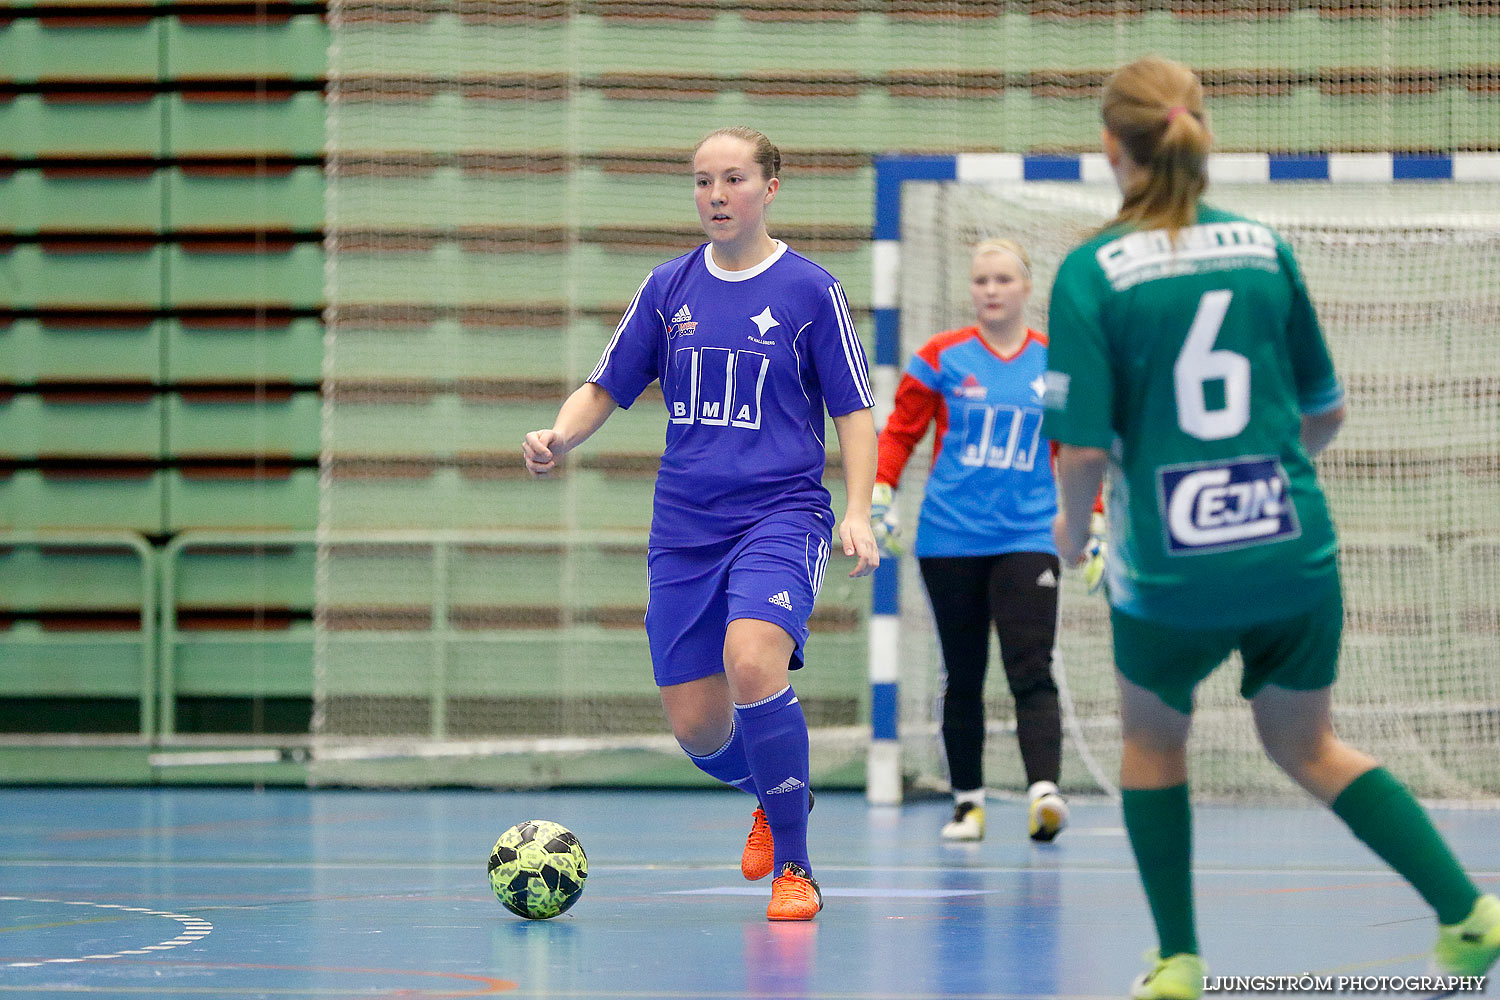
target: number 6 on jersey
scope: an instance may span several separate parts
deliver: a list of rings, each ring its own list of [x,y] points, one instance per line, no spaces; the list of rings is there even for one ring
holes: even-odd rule
[[[1245,356],[1228,350],[1215,350],[1213,346],[1228,310],[1233,293],[1227,289],[1205,292],[1200,300],[1187,337],[1174,365],[1174,386],[1179,425],[1183,431],[1201,440],[1220,440],[1235,436],[1246,428],[1250,415],[1250,362]],[[1205,393],[1206,382],[1219,381],[1223,382],[1224,406],[1210,410]]]

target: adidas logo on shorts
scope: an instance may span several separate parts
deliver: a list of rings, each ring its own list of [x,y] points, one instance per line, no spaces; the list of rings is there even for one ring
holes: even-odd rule
[[[676,324],[690,321],[692,319],[691,312],[685,303],[674,315],[670,321],[671,324]]]
[[[788,610],[793,610],[788,591],[783,591],[768,598],[768,602],[776,605]]]
[[[805,787],[804,783],[800,781],[795,777],[790,777],[776,787],[768,790],[766,794],[780,794],[794,791]]]
[[[1058,580],[1056,575],[1050,567],[1043,571],[1036,581],[1037,587],[1056,588],[1058,585]]]

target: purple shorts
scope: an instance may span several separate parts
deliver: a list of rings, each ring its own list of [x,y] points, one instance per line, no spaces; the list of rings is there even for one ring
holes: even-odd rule
[[[645,621],[657,686],[683,683],[724,671],[723,650],[728,622],[741,618],[756,619],[779,625],[797,644],[789,665],[792,670],[803,666],[802,650],[809,633],[807,624],[826,569],[831,547],[831,515],[802,511],[776,514],[761,521],[742,536],[705,546],[652,549],[648,556],[649,601]]]

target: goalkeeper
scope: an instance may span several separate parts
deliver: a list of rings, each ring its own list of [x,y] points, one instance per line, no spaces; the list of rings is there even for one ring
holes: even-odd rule
[[[983,695],[991,622],[997,633],[1002,661],[1016,707],[1017,735],[1027,783],[1029,836],[1050,842],[1067,823],[1068,809],[1060,793],[1061,727],[1058,690],[1051,670],[1058,618],[1059,563],[1051,533],[1056,497],[1048,443],[1041,435],[1043,374],[1047,367],[1047,338],[1025,324],[1025,306],[1033,288],[1026,250],[1011,239],[981,242],[972,253],[970,287],[977,323],[935,335],[914,354],[896,391],[894,410],[881,434],[872,516],[876,537],[893,556],[902,548],[891,499],[914,448],[935,422],[936,437],[914,549],[932,608],[945,670],[942,731],[955,805],[953,819],[941,829],[944,840],[982,840],[985,828],[982,763],[985,735]]]

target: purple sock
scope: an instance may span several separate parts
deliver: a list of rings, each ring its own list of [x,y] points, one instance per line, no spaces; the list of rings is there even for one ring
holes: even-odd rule
[[[745,751],[774,840],[774,874],[779,874],[785,863],[793,861],[811,873],[807,844],[809,761],[809,741],[806,721],[795,692],[788,686],[778,693],[751,705],[735,705],[735,715],[744,740]]]
[[[718,780],[754,795],[757,789],[751,774],[739,725],[732,721],[731,735],[722,746],[711,754],[704,756],[698,756],[686,751],[688,757],[700,770]]]

